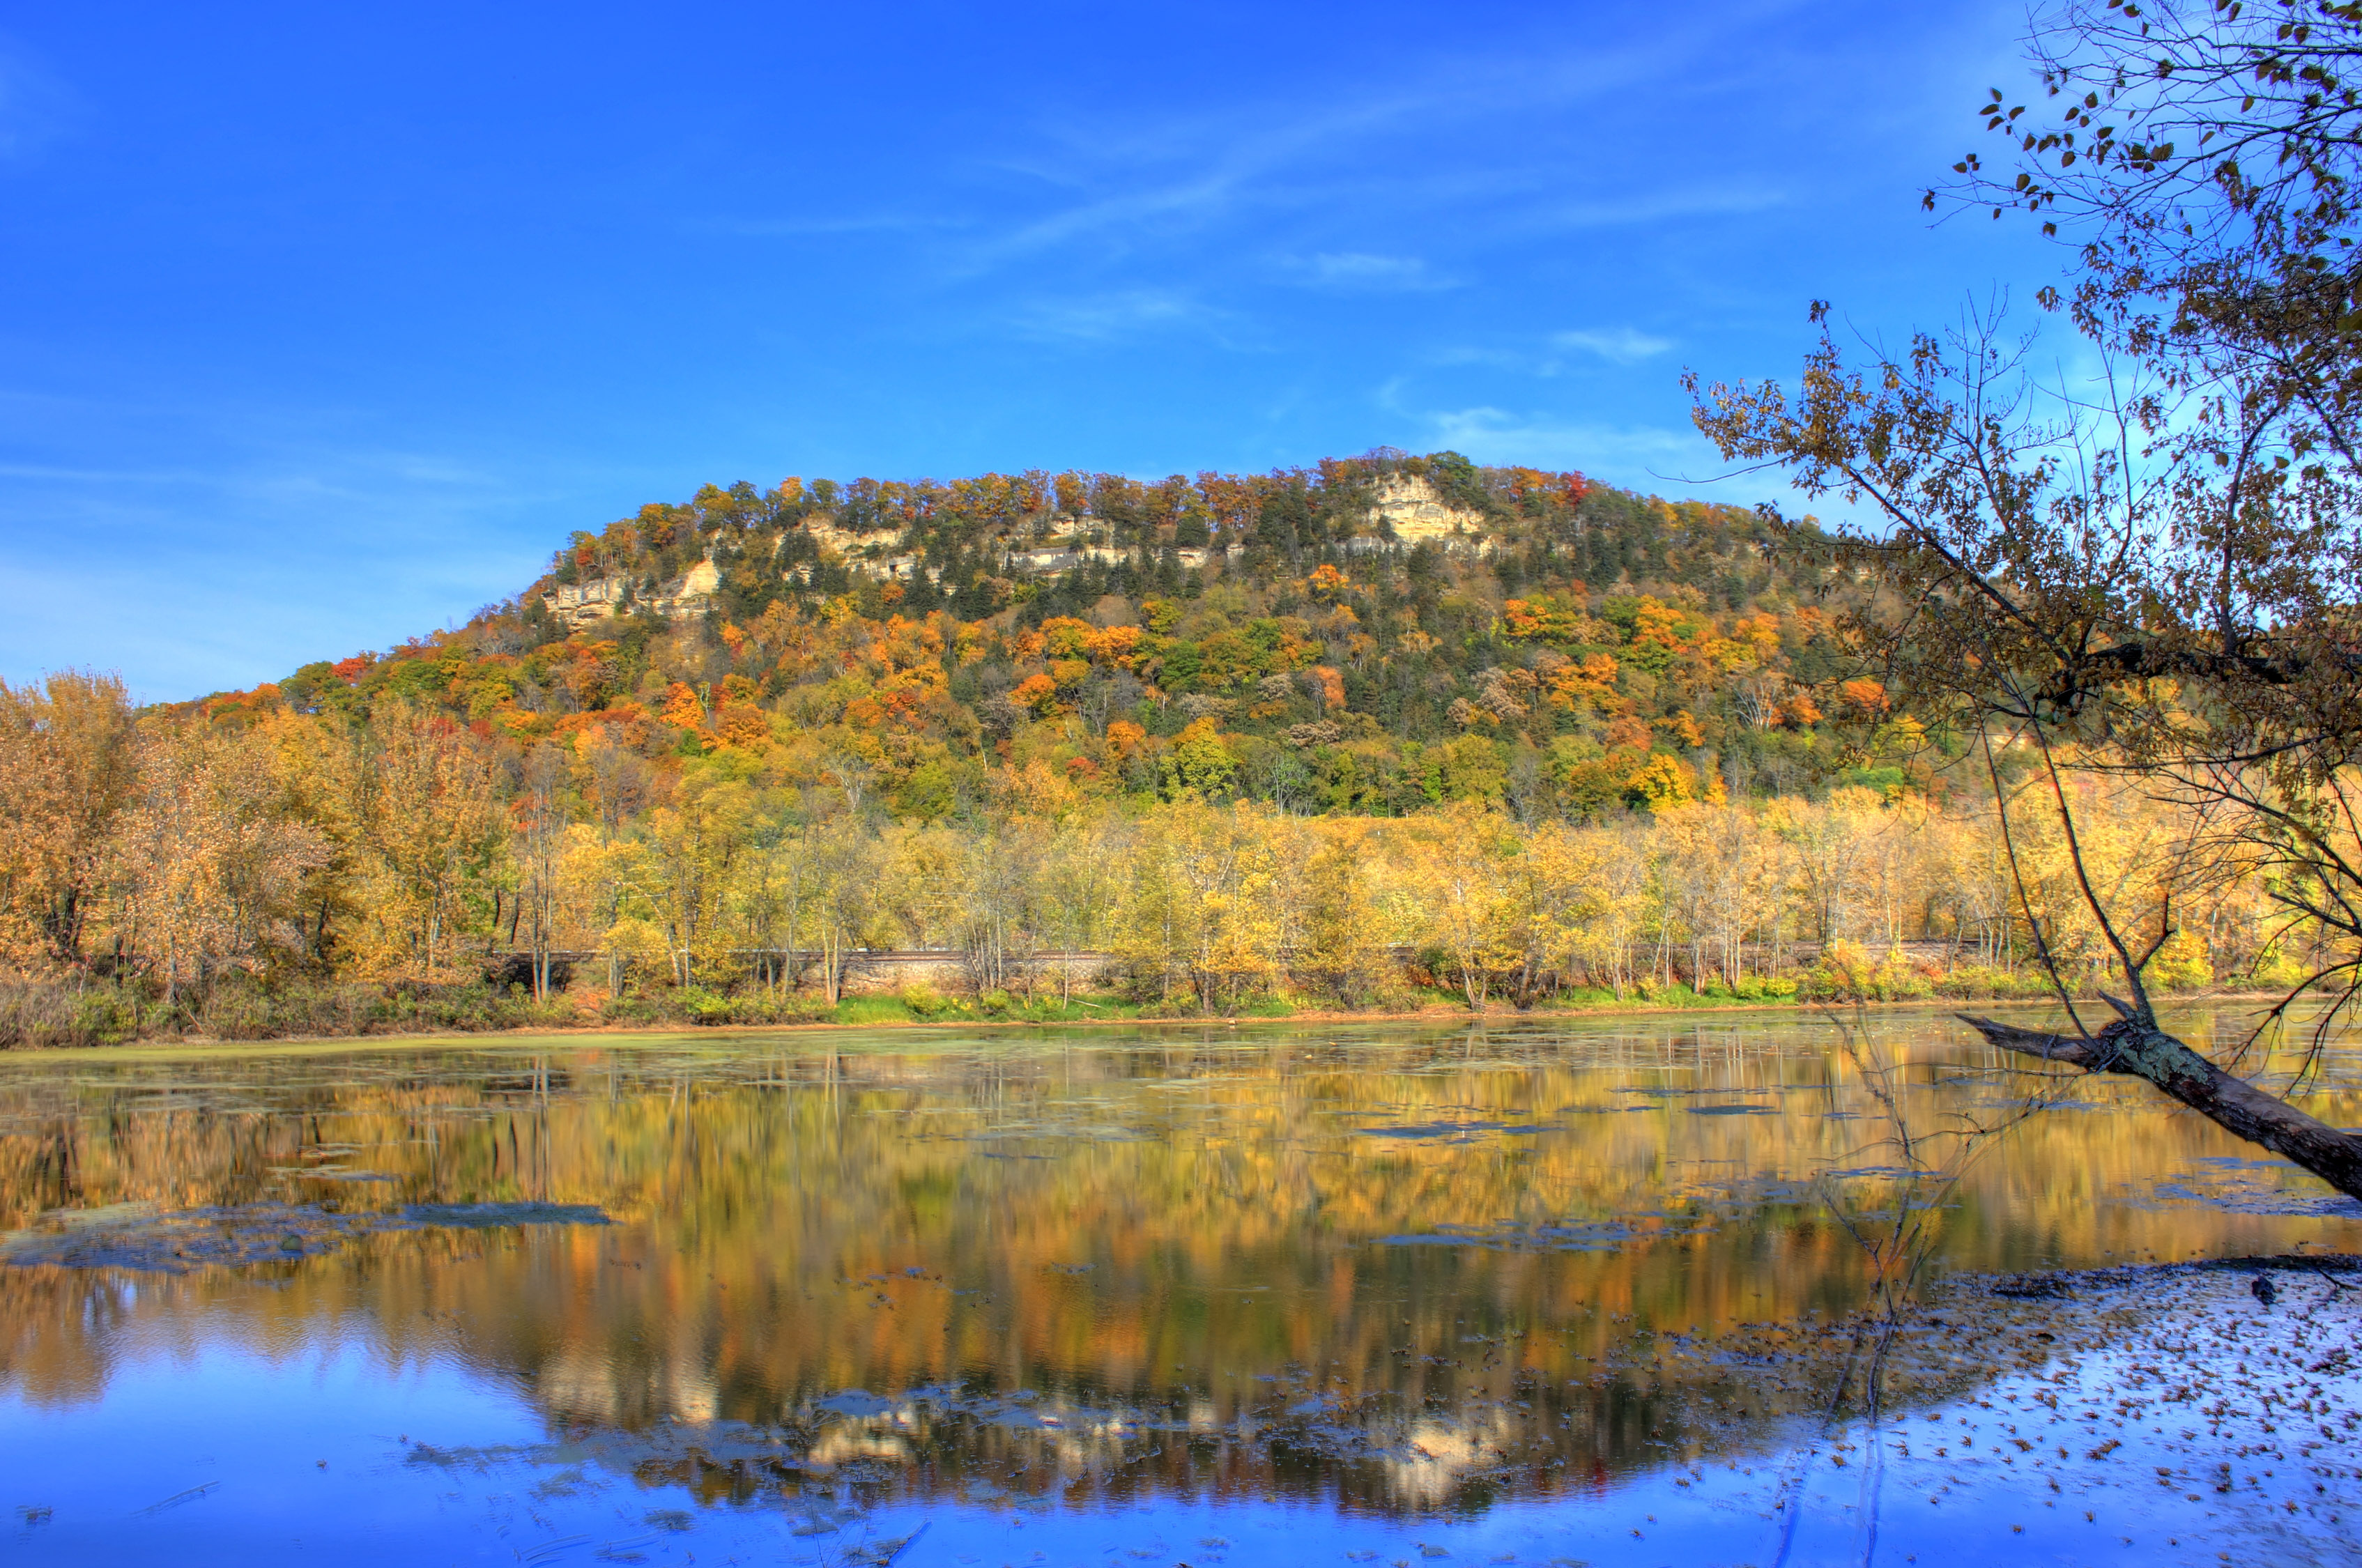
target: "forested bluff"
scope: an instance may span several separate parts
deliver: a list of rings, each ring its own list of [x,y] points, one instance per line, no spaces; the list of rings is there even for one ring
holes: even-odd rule
[[[1955,767],[1968,743],[1898,712],[1837,630],[1865,590],[1816,554],[1816,530],[1727,505],[1655,500],[1566,474],[1382,450],[1304,469],[1163,480],[1042,471],[960,480],[714,486],[570,538],[540,581],[453,628],[193,702],[136,710],[117,679],[72,670],[0,691],[0,1045],[576,1024],[1277,1014],[1309,1009],[1502,1008],[2041,994],[2036,934],[2070,977],[2096,976],[2110,954],[2071,887],[2067,848],[2036,820],[2004,845],[1991,803],[2018,775]],[[2092,776],[2082,777],[2086,871],[2180,912],[2151,987],[2284,984],[2305,972],[2257,876],[2194,850],[2205,828]],[[884,949],[941,950],[922,982],[874,959]]]

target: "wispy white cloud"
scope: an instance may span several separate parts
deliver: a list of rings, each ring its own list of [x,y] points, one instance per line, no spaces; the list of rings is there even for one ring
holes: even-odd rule
[[[1354,251],[1319,253],[1304,259],[1292,259],[1284,264],[1286,272],[1308,284],[1345,292],[1388,293],[1424,292],[1460,287],[1458,280],[1440,274],[1424,258]]]
[[[982,271],[1002,262],[1116,231],[1133,232],[1157,226],[1196,227],[1233,205],[1239,193],[1240,176],[1232,171],[1217,171],[1177,181],[1143,182],[1140,186],[1073,204],[1008,230],[968,250],[963,270]]]
[[[1440,367],[1477,366],[1530,375],[1549,374],[1547,357],[1524,349],[1480,345],[1451,345],[1433,350],[1426,356],[1426,363]]]
[[[1721,468],[1715,451],[1694,432],[1652,425],[1617,425],[1557,419],[1547,414],[1516,414],[1492,405],[1432,412],[1424,416],[1435,443],[1485,463],[1515,463],[1573,469],[1637,480],[1656,478],[1691,484],[1714,478]]]
[[[1086,240],[1120,253],[1254,215],[1281,215],[1318,229],[1384,208],[1396,223],[1416,211],[1484,197],[1509,208],[1486,218],[1518,231],[1644,222],[1684,212],[1727,212],[1780,199],[1761,188],[1675,186],[1627,193],[1613,172],[1571,180],[1566,161],[1526,138],[1488,135],[1487,127],[1599,102],[1649,84],[1678,80],[1685,92],[1706,92],[1696,67],[1714,29],[1700,22],[1657,30],[1638,43],[1563,42],[1533,50],[1431,59],[1416,77],[1350,78],[1295,94],[1287,104],[1236,104],[1196,113],[1041,127],[1048,145],[1033,155],[997,158],[988,167],[1065,199],[966,248],[956,270],[971,273]],[[1435,177],[1435,160],[1416,150],[1472,133],[1485,154],[1457,159],[1447,192],[1424,189]],[[1347,259],[1365,252],[1341,249],[1323,253]]]
[[[1628,325],[1611,327],[1568,330],[1553,334],[1550,341],[1556,346],[1592,354],[1619,365],[1634,364],[1667,351],[1674,346],[1672,340],[1646,334]]]
[[[1019,334],[1043,338],[1094,342],[1107,342],[1162,330],[1217,327],[1231,319],[1231,315],[1175,291],[1142,288],[1029,302],[1015,312],[1010,323]]]
[[[1595,359],[1621,367],[1638,364],[1675,348],[1674,340],[1648,333],[1626,323],[1614,326],[1559,331],[1544,337],[1502,344],[1453,345],[1431,352],[1427,361],[1440,367],[1480,367],[1543,379],[1560,377]]]
[[[1711,182],[1680,184],[1615,195],[1534,203],[1504,225],[1505,230],[1532,232],[1622,227],[1696,218],[1742,215],[1777,208],[1791,200],[1787,191],[1773,183],[1738,186]]]

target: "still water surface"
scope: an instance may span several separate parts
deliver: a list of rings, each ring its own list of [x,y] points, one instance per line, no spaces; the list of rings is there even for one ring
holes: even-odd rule
[[[579,1562],[1045,1563],[1497,1561],[1805,1562],[1774,1480],[1827,1399],[1868,1265],[1851,1232],[1893,1203],[1890,1125],[1826,1022],[1772,1016],[1444,1029],[1403,1026],[508,1040],[494,1044],[0,1057],[0,1556],[39,1562]],[[2060,1103],[1989,1139],[1936,1217],[1938,1270],[2014,1271],[2362,1245],[2356,1207],[2131,1086],[2057,1085]],[[1908,1115],[1918,1132],[2009,1121],[2038,1086],[1938,1014],[1876,1018],[1876,1047],[1911,1064]],[[1922,1398],[1974,1398],[1988,1372],[1947,1363],[1940,1331],[1919,1347]],[[2312,1104],[2338,1124],[2362,1122],[2362,1097],[2341,1068]],[[1927,1537],[1919,1562],[1972,1553],[1973,1509]]]

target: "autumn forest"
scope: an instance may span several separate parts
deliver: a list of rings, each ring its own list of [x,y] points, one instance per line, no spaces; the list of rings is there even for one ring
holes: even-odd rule
[[[1304,1010],[2040,994],[2042,951],[2070,977],[2097,976],[2111,955],[2070,883],[2070,848],[2036,823],[2007,844],[1992,805],[2033,767],[1970,756],[1969,735],[1900,711],[1844,627],[1882,612],[1873,582],[1817,546],[1818,531],[1726,506],[1659,501],[1562,474],[1385,450],[1299,470],[1164,480],[1037,472],[956,480],[713,486],[569,538],[539,581],[456,627],[188,704],[138,709],[111,677],[67,670],[0,695],[0,1043],[89,1043],[176,1032],[233,1037],[523,1024],[1271,1013]],[[2081,775],[2083,855],[2129,904],[2171,900],[2181,916],[2150,977],[2166,988],[2281,983],[2302,973],[2304,934],[2237,861],[2194,853],[2206,826]]]

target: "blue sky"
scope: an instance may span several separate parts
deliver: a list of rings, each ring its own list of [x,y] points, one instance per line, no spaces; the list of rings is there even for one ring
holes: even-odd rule
[[[0,5],[0,679],[73,665],[116,669],[149,700],[245,685],[451,622],[528,582],[563,535],[712,481],[1085,468],[1142,474],[1291,465],[1385,445],[1567,468],[1661,493],[1761,499],[1761,479],[1715,484],[1676,378],[1787,375],[1808,341],[1805,302],[1826,296],[1860,330],[1894,337],[1998,284],[2030,293],[2059,259],[2012,223],[1927,221],[1915,194],[1971,141],[1980,90],[2020,82],[2014,4],[1387,5],[633,6],[130,5]]]

